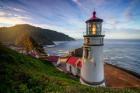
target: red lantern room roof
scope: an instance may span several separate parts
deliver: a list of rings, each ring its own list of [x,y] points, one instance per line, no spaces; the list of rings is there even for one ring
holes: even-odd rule
[[[96,10],[95,12],[94,10],[93,15],[90,19],[86,21],[86,23],[93,22],[103,22],[103,20],[97,17],[96,16]]]

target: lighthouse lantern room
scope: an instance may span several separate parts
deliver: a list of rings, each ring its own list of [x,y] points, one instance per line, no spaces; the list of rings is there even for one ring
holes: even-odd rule
[[[94,10],[93,15],[90,19],[86,21],[86,35],[84,35],[84,39],[83,52],[83,61],[82,65],[81,72],[80,80],[82,84],[84,84],[94,86],[105,86],[104,73],[104,68],[103,55],[104,35],[102,35],[102,24],[103,20],[99,18],[96,17],[96,13]]]

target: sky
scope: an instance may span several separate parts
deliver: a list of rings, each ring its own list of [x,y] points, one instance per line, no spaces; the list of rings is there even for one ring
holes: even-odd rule
[[[103,25],[103,34],[105,34],[105,38],[110,39],[140,39],[140,0],[0,0],[0,27],[7,26],[12,26],[16,24],[29,24],[40,27],[48,29],[56,30],[56,31],[64,33],[70,36],[78,39],[83,38],[83,35],[86,31],[86,26],[85,21],[92,17],[92,11],[96,10],[97,17],[98,17],[104,20]]]

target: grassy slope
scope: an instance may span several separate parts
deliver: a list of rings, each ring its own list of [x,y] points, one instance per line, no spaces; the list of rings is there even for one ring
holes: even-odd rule
[[[55,93],[53,92],[62,93],[104,93],[106,90],[106,93],[140,93],[140,90],[138,89],[119,89],[101,88],[102,87],[96,88],[88,87],[80,84],[78,79],[73,79],[68,75],[61,72],[56,69],[55,68],[53,65],[48,62],[41,61],[33,58],[31,57],[25,56],[14,51],[6,48],[2,46],[0,46],[0,93],[50,93],[48,92]]]

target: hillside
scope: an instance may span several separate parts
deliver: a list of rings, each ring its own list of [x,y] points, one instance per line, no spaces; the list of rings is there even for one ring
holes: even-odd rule
[[[53,41],[67,41],[74,40],[73,38],[69,37],[69,36],[62,33],[47,29],[39,28],[41,27],[36,27],[31,25],[25,24],[19,24],[21,25],[17,25],[10,27],[1,27],[0,30],[0,39],[1,43],[3,41],[10,42],[8,41],[13,42],[15,42],[18,36],[21,36],[26,31],[29,35],[30,36],[36,41],[40,44],[50,45],[54,44]]]
[[[96,88],[85,86],[80,84],[78,79],[73,78],[70,76],[59,71],[50,63],[46,61],[41,61],[28,56],[25,56],[14,51],[4,47],[1,44],[0,46],[0,83],[0,93],[51,93],[75,93],[118,93],[140,93],[140,90],[135,88],[131,89],[118,89],[104,88],[100,87]]]

